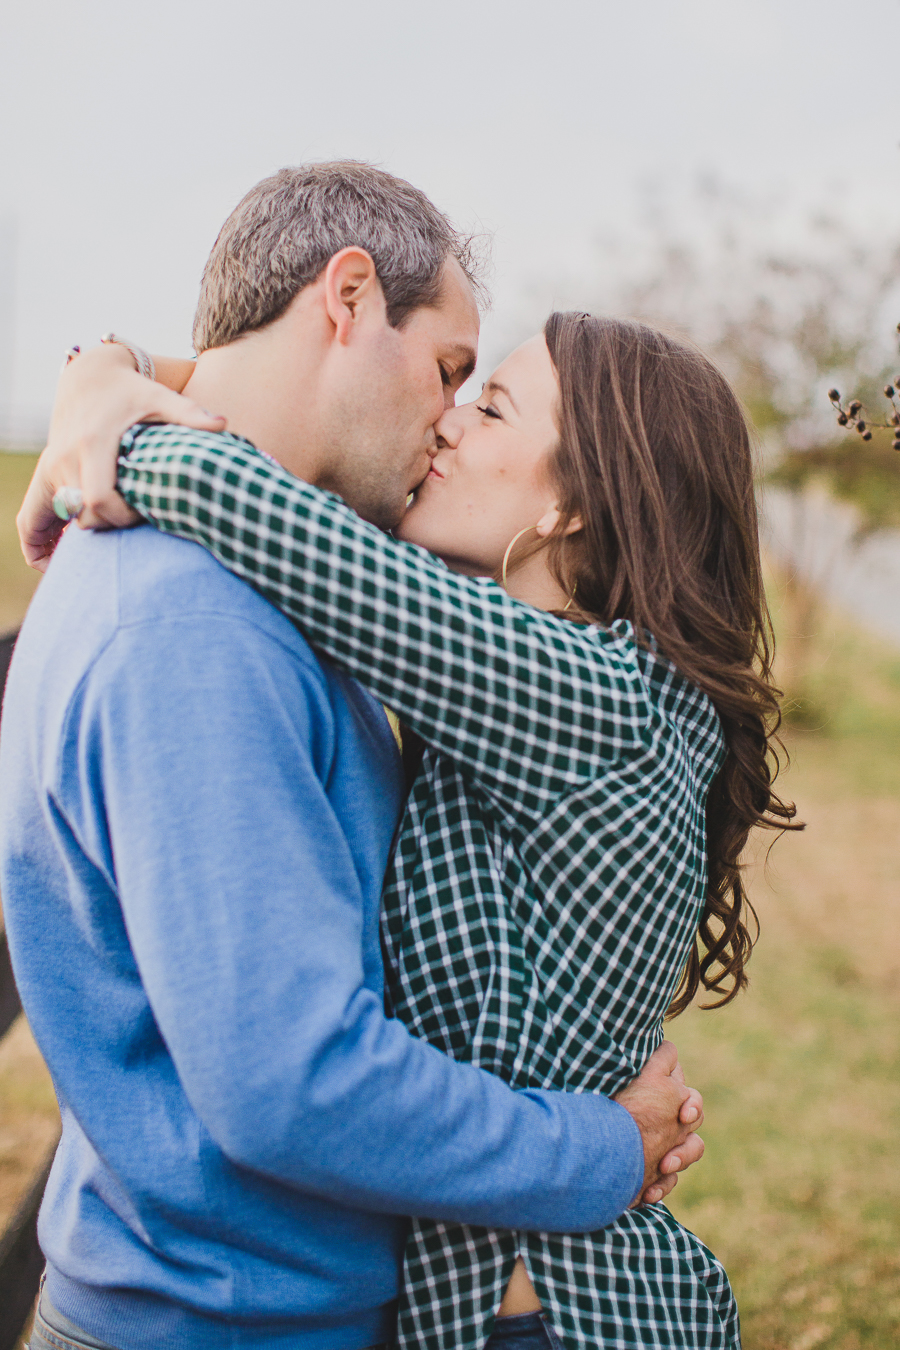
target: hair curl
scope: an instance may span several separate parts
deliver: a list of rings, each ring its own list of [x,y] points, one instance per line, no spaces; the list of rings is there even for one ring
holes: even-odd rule
[[[700,985],[719,998],[707,1008],[725,1005],[747,984],[746,966],[760,927],[743,883],[741,857],[752,828],[799,829],[794,804],[783,802],[772,789],[779,765],[780,692],[772,682],[773,635],[763,587],[750,434],[741,406],[725,378],[698,350],[646,325],[576,313],[553,313],[543,331],[560,381],[560,438],[553,469],[561,491],[561,523],[553,541],[552,564],[562,587],[576,596],[577,611],[567,618],[631,621],[639,641],[651,637],[685,677],[708,695],[721,720],[726,756],[709,793],[706,810],[708,869],[707,893],[698,933],[668,1014],[675,1017],[691,1003]],[[566,536],[563,529],[577,514],[584,528]]]

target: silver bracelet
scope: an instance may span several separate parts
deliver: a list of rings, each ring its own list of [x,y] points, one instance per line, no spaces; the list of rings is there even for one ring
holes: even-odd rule
[[[156,381],[156,371],[155,364],[151,356],[140,347],[110,332],[101,337],[102,344],[113,344],[120,345],[128,351],[134,361],[138,374],[152,381]]]

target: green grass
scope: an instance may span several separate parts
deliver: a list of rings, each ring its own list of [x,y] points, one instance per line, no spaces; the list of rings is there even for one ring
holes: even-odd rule
[[[828,613],[811,647],[804,685],[814,688],[822,721],[817,731],[787,731],[793,763],[782,781],[785,794],[796,799],[808,830],[777,842],[766,865],[764,851],[749,871],[763,932],[750,966],[752,988],[724,1011],[692,1010],[669,1026],[692,1081],[705,1093],[707,1157],[681,1181],[672,1210],[720,1256],[731,1276],[741,1308],[745,1350],[885,1350],[900,1343],[900,1170],[896,1158],[900,1094],[900,877],[900,654]]]
[[[834,765],[833,790],[839,793],[900,796],[900,648],[858,629],[849,620],[797,585],[796,579],[787,585],[782,578],[769,576],[768,588],[778,639],[778,673],[785,690],[785,720],[788,736],[810,731],[814,735],[801,737],[803,767],[811,772]],[[829,775],[823,772],[816,782],[816,791],[829,792]]]
[[[843,948],[780,946],[769,935],[754,959],[753,990],[729,1011],[689,1014],[670,1028],[691,1076],[706,1092],[708,1158],[682,1181],[673,1209],[725,1262],[740,1301],[746,1350],[776,1350],[813,1345],[844,1350],[900,1344],[900,1171],[896,1164],[896,1122],[900,1105],[900,1059],[896,1031],[897,1006],[860,971]]]
[[[33,455],[4,453],[0,451],[0,635],[17,626],[21,621],[39,579],[39,574],[28,568],[22,557],[15,527],[15,517],[33,471],[36,459]]]

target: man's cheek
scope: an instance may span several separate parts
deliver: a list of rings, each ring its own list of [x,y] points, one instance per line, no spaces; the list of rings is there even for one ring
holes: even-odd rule
[[[427,419],[426,426],[431,427],[439,420],[448,406],[453,406],[454,396],[452,389],[444,385],[439,373],[433,371],[421,372],[417,381],[416,396],[417,403]]]

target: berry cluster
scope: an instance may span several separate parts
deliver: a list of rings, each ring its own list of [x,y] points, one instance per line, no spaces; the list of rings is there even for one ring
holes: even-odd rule
[[[828,390],[828,397],[837,414],[837,421],[840,426],[854,428],[865,442],[872,441],[872,429],[887,429],[893,432],[892,448],[896,451],[900,451],[900,410],[897,400],[900,395],[900,374],[895,383],[884,386],[883,393],[890,403],[892,411],[887,421],[871,422],[862,417],[863,406],[860,400],[855,398],[844,408],[839,391],[835,388]],[[900,334],[900,323],[896,329]]]
[[[870,441],[872,437],[872,429],[891,429],[895,435],[891,447],[900,452],[900,408],[897,403],[898,392],[893,385],[889,384],[884,387],[884,395],[891,402],[892,412],[887,421],[867,421],[860,415],[864,408],[859,399],[853,399],[845,408],[842,404],[839,392],[836,388],[829,390],[829,398],[837,413],[837,423],[843,427],[852,427],[859,433],[864,441]],[[900,386],[900,376],[896,382]]]

